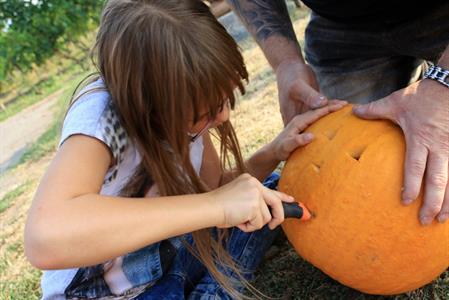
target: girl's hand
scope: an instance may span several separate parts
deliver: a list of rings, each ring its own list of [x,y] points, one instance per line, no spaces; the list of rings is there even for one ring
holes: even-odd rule
[[[348,103],[346,101],[336,100],[331,100],[327,106],[313,110],[308,111],[302,114],[296,116],[288,123],[284,129],[269,145],[276,160],[283,161],[287,159],[294,150],[300,146],[304,146],[312,141],[314,137],[312,133],[302,133],[308,126],[320,118],[330,113],[339,110]]]
[[[284,214],[282,202],[293,202],[294,198],[278,191],[271,190],[265,187],[255,178],[247,174],[243,174],[229,183],[213,191],[209,192],[210,197],[223,213],[223,218],[218,222],[217,227],[226,228],[236,226],[244,232],[249,232],[257,230],[261,228],[268,223],[269,228],[273,229],[284,221]],[[268,207],[271,206],[271,215]]]

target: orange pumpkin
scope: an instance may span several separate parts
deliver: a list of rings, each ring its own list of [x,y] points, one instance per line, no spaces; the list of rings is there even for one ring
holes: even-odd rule
[[[405,143],[401,129],[389,121],[369,121],[360,119],[353,115],[351,105],[323,118],[307,129],[315,135],[315,140],[305,147],[296,150],[288,160],[283,170],[279,186],[280,190],[295,197],[299,202],[303,202],[316,217],[304,223],[290,218],[283,223],[283,228],[289,240],[299,255],[341,283],[369,294],[396,294],[416,289],[430,282],[447,269],[449,265],[449,221],[442,224],[435,222],[428,226],[421,226],[417,217],[422,201],[422,195],[410,206],[401,205],[401,189],[403,182],[403,171],[405,148]]]

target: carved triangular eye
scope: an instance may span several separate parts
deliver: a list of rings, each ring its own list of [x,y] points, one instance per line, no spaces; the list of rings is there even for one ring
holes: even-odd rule
[[[312,165],[314,169],[317,173],[320,172],[321,166],[320,165],[316,163],[312,163]]]
[[[338,129],[330,129],[323,132],[323,134],[330,140],[334,139],[334,138],[336,135],[338,131]]]
[[[352,150],[349,154],[352,158],[358,161],[359,161],[363,153],[367,147],[367,145],[362,145],[364,146],[360,146]]]

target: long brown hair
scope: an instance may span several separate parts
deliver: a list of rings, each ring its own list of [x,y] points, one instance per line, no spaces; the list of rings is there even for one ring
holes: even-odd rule
[[[193,123],[199,120],[201,110],[208,109],[210,119],[214,118],[226,101],[230,101],[231,109],[235,104],[234,91],[236,87],[244,94],[244,81],[248,80],[247,70],[237,44],[210,12],[208,7],[199,0],[108,0],[104,8],[93,54],[94,62],[111,97],[113,105],[129,138],[141,153],[142,161],[132,178],[122,191],[125,196],[143,197],[149,184],[156,184],[161,195],[166,196],[207,192],[208,188],[195,172],[189,157],[189,137],[186,131],[193,112]],[[246,298],[234,288],[231,278],[219,271],[218,265],[230,269],[245,286],[253,289],[243,278],[236,264],[225,250],[226,230],[219,230],[217,239],[212,237],[210,230],[204,229],[192,233],[195,247],[190,250],[200,259],[223,288],[235,298]],[[235,132],[230,122],[226,121],[217,127],[215,135],[220,141],[221,170],[235,168],[241,172],[245,171]]]

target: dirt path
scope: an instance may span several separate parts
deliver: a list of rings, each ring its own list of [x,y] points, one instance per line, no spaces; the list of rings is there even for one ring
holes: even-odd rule
[[[4,172],[8,167],[18,161],[28,145],[33,143],[38,137],[48,129],[54,118],[55,108],[55,104],[65,89],[61,89],[39,102],[29,107],[0,123],[0,174]]]

